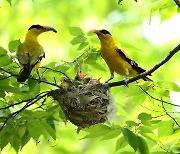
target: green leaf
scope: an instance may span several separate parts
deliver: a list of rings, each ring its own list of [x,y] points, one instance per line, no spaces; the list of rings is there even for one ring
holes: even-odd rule
[[[167,8],[163,9],[162,9],[160,13],[161,15],[161,22],[162,22],[169,19],[170,18],[174,16],[177,12],[177,6],[174,5]]]
[[[4,98],[6,95],[4,90],[0,90],[0,98]]]
[[[85,41],[87,39],[83,36],[77,36],[71,40],[70,43],[73,45],[79,44]]]
[[[171,120],[167,120],[169,121],[162,121],[162,122],[158,129],[158,137],[167,136],[168,136],[172,134],[173,134],[173,128],[174,122]]]
[[[83,36],[84,34],[83,30],[79,27],[69,27],[69,31],[71,35],[76,36],[81,36],[79,35]]]
[[[0,45],[0,56],[5,55],[7,55],[7,51],[2,47]]]
[[[5,0],[9,3],[10,7],[12,4],[12,0]]]
[[[161,0],[154,2],[152,5],[150,13],[150,20],[151,18],[151,17],[157,14],[158,13],[160,13],[161,17],[161,22],[162,21],[164,20],[162,17],[163,15],[164,17],[164,10],[168,9],[166,10],[168,10],[172,8],[172,7],[176,7],[173,9],[177,8],[176,3],[175,5],[174,1],[168,0]],[[174,13],[172,14],[175,14],[175,11],[170,11]],[[169,16],[172,17],[172,16],[173,15]],[[164,18],[167,19],[169,18]]]
[[[139,124],[133,121],[126,121],[126,124],[129,126],[138,126]]]
[[[156,124],[162,121],[160,120],[152,120],[150,121],[152,124]]]
[[[146,141],[143,137],[139,136],[138,135],[139,145],[138,149],[140,153],[141,154],[149,154],[149,149]]]
[[[158,82],[157,84],[161,86],[163,86],[161,87],[169,90],[172,90],[178,92],[180,92],[180,88],[176,83],[167,81],[165,82]]]
[[[2,133],[4,134],[0,134],[0,148],[1,150],[8,144],[9,140],[9,135],[10,137],[9,133]]]
[[[0,80],[1,78],[0,82],[0,86],[5,86],[9,85],[10,79],[2,79],[5,77],[2,75],[0,75]]]
[[[89,36],[95,35],[94,34],[91,29],[87,34]]]
[[[22,138],[23,137],[25,133],[27,128],[26,129],[26,125],[21,125],[20,127],[19,125],[18,131],[19,137]]]
[[[84,137],[83,136],[83,140],[85,138],[94,138],[104,136],[104,134],[106,134],[110,132],[111,130],[112,129],[108,126],[101,124],[99,124],[92,126],[89,128],[83,130],[90,133]]]
[[[140,126],[138,129],[142,132],[147,133],[152,133],[152,130],[148,127],[144,126]]]
[[[20,148],[21,143],[20,142],[20,138],[19,140],[16,136],[12,135],[8,138],[10,138],[10,143],[13,148],[14,148],[17,153],[18,153],[18,152]]]
[[[133,106],[135,106],[139,105],[143,103],[147,96],[145,94],[142,94],[138,95],[134,95],[133,98],[133,104],[132,102]]]
[[[27,85],[23,85],[20,87],[20,91],[23,92],[28,92],[29,90],[29,86]]]
[[[22,93],[18,88],[7,85],[0,85],[0,89],[4,90],[2,91],[11,92],[17,94],[22,94]]]
[[[31,138],[29,133],[26,129],[26,131],[24,135],[21,139],[21,149],[26,145]]]
[[[151,122],[147,120],[143,120],[145,121],[141,121],[142,124],[147,126],[151,126]]]
[[[21,44],[20,40],[14,40],[10,42],[9,41],[8,47],[10,52],[15,52],[20,44]]]
[[[128,143],[134,150],[135,151],[137,151],[137,149],[139,145],[139,141],[137,137],[133,132],[126,128],[121,128],[121,130],[125,138]]]
[[[167,152],[162,151],[159,151],[155,152],[150,153],[152,154],[167,154]]]
[[[129,88],[124,89],[124,92],[130,96],[133,96],[138,95],[139,97],[140,94],[144,94],[144,93],[138,86],[133,84],[129,84],[128,86]]]
[[[30,80],[28,80],[29,91],[28,98],[33,97],[40,93],[40,85],[37,81],[33,80],[28,79]]]
[[[95,65],[96,67],[97,63],[98,62],[96,62],[100,54],[98,53],[100,52],[90,52],[87,56],[84,61],[84,63],[92,65]],[[103,68],[104,70],[104,65]],[[95,63],[96,64],[94,64],[94,63]],[[100,64],[99,63],[99,65],[100,65]]]
[[[112,129],[109,133],[105,134],[101,140],[107,140],[112,139],[120,135],[121,133],[120,129]]]
[[[8,65],[12,63],[13,62],[11,58],[9,56],[5,55],[0,55],[0,67]]]
[[[140,132],[141,135],[147,138],[156,143],[158,142],[158,137],[153,133],[148,133]]]
[[[151,114],[149,114],[142,112],[144,113],[140,113],[138,116],[138,120],[139,119],[142,121],[147,121],[152,119]]]
[[[56,133],[54,129],[44,120],[42,120],[40,121],[42,125],[49,135],[55,140],[56,140]]]
[[[32,121],[28,121],[28,131],[31,137],[36,141],[39,139],[40,135],[44,134],[43,133],[44,128],[42,126],[39,121],[35,120],[30,120]]]
[[[83,48],[88,47],[86,46],[90,43],[86,42],[82,42],[78,47],[77,51],[78,50],[82,50]]]
[[[124,151],[119,154],[134,154],[134,152]]]
[[[124,137],[125,136],[122,136],[117,140],[116,145],[116,151],[117,151],[123,148],[128,145]]]

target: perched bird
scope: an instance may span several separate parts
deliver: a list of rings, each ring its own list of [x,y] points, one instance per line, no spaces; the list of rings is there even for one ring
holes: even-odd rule
[[[109,68],[111,73],[111,77],[105,82],[107,82],[113,79],[114,77],[114,72],[116,72],[116,73],[126,77],[130,76],[131,77],[136,76],[136,75],[146,71],[146,70],[138,66],[138,65],[135,61],[131,59],[129,55],[122,46],[117,43],[113,38],[111,34],[107,30],[101,29],[103,30],[93,30],[94,33],[97,34],[97,35],[100,40],[101,46],[100,50],[100,54],[107,64]],[[143,77],[143,80],[147,81],[148,80],[153,81],[147,77]]]
[[[43,48],[39,43],[37,39],[37,38],[41,33],[49,31],[52,31],[56,33],[58,32],[52,27],[48,26],[34,25],[32,25],[28,30],[27,35],[26,33],[25,41],[19,45],[18,49],[16,53],[17,58],[21,69],[17,79],[18,82],[23,82],[27,80],[30,75],[31,71],[37,71],[38,76],[39,76],[38,69],[40,67],[40,63],[43,57],[44,59],[45,57],[45,53]]]

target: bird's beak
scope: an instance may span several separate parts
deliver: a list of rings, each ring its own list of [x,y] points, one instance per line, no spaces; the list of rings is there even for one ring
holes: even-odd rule
[[[98,35],[102,33],[98,30],[94,30],[96,29],[92,30],[92,32]]]
[[[57,30],[52,27],[48,26],[43,26],[44,31],[52,31],[56,33],[57,33]]]

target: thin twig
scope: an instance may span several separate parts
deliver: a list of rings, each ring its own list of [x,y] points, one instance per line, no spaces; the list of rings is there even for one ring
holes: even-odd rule
[[[164,101],[162,102],[173,106],[175,106],[180,107],[180,105],[175,104],[168,102],[167,102],[163,100],[158,99],[154,97],[151,95],[140,86],[139,86],[142,91],[150,97],[155,100],[160,102]]]
[[[169,116],[176,124],[176,125],[180,127],[180,125],[176,120],[176,119],[169,114],[166,110],[164,106],[164,103],[162,99],[162,106],[164,110],[164,111],[168,117]]]
[[[48,91],[47,91],[40,93],[33,98],[27,99],[28,100],[23,100],[19,102],[12,104],[9,105],[5,107],[0,108],[0,110],[4,110],[14,106],[17,105],[27,102],[27,103],[31,101],[32,101],[37,98],[41,95],[45,93],[48,93]]]
[[[123,85],[127,85],[129,83],[133,82],[149,75],[150,75],[160,67],[171,59],[173,55],[177,53],[180,49],[180,43],[179,45],[175,47],[172,51],[170,51],[168,55],[162,60],[153,67],[150,69],[142,73],[137,75],[137,76],[124,80],[116,82],[109,83],[105,83],[108,85],[106,86],[113,87]]]
[[[29,79],[35,80],[36,81],[40,83],[45,83],[56,87],[61,88],[59,85],[53,83],[43,80],[30,77]]]
[[[140,106],[146,109],[151,111],[160,113],[164,113],[164,111],[162,111],[151,109],[145,106],[142,105]],[[179,114],[180,112],[176,111],[178,112],[169,112],[167,113],[175,114]]]
[[[154,116],[151,118],[158,118],[164,116],[166,116],[166,114],[161,114],[163,115]]]
[[[44,68],[45,70],[49,70],[59,73],[63,74],[66,78],[69,78],[65,73],[59,70],[57,70],[47,67],[43,66],[39,68]]]
[[[45,94],[41,96],[39,94],[38,96],[34,97],[35,98],[31,101],[26,103],[22,108],[15,112],[14,112],[7,117],[6,116],[5,120],[0,128],[0,133],[4,127],[7,123],[8,121],[11,117],[15,117],[21,112],[30,106],[34,104],[41,99],[49,94],[47,91]],[[38,97],[39,96],[39,99]]]
[[[44,80],[38,79],[32,77],[28,78],[36,81],[40,83],[45,83],[59,88],[61,87],[58,85]],[[18,75],[17,74],[13,74],[13,73],[6,70],[1,67],[0,66],[0,70],[1,70],[11,75],[12,76],[13,76],[17,77]]]
[[[35,110],[39,108],[44,109],[42,107],[44,104],[46,100],[46,97],[45,97],[39,106],[31,110]]]

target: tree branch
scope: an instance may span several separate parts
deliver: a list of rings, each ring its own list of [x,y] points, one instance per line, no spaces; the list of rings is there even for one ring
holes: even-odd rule
[[[112,87],[123,85],[127,85],[127,84],[138,80],[149,75],[150,75],[160,67],[170,60],[174,54],[176,54],[180,49],[180,43],[179,45],[175,47],[172,51],[170,51],[168,55],[162,60],[153,67],[150,69],[142,73],[137,75],[137,76],[124,80],[116,82],[108,83],[107,82],[107,86]]]
[[[179,8],[180,6],[180,1],[178,0],[174,0],[174,1]]]

